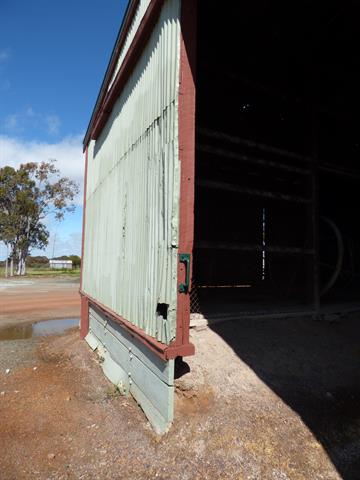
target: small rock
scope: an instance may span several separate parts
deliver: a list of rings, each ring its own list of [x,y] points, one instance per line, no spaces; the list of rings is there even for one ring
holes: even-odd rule
[[[33,370],[36,371],[37,369],[36,365],[34,368],[33,366]]]
[[[10,369],[8,367],[5,371],[6,374],[9,374],[10,373]]]
[[[2,396],[6,395],[5,394],[5,391],[1,391],[0,394]]]
[[[47,456],[47,457],[49,460],[53,460],[55,458],[55,454],[53,453],[49,453]]]
[[[66,399],[66,401],[71,401],[71,396],[67,396]]]

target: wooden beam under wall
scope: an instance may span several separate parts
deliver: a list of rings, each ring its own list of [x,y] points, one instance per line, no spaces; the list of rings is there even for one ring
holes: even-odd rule
[[[196,185],[201,187],[226,191],[249,195],[252,196],[257,196],[274,200],[286,201],[290,202],[306,204],[310,204],[312,202],[312,198],[307,198],[291,195],[268,191],[260,189],[256,189],[239,186],[235,184],[224,182],[220,182],[212,180],[196,180]]]
[[[205,249],[228,250],[251,251],[261,252],[264,251],[270,253],[286,254],[297,255],[314,255],[314,250],[312,249],[303,248],[286,246],[278,246],[262,245],[238,243],[234,242],[208,241],[199,241],[195,243],[195,249]]]
[[[199,127],[196,132],[208,137],[233,143],[238,144],[261,151],[276,155],[276,156],[285,158],[309,163],[313,162],[313,158],[311,157],[299,154],[275,147],[274,147],[257,142],[232,135],[226,133],[208,129],[207,128]]]
[[[300,168],[291,165],[287,165],[266,159],[262,159],[255,157],[234,152],[227,149],[215,147],[197,142],[196,146],[196,150],[202,152],[221,157],[222,158],[228,158],[262,166],[265,167],[275,168],[276,169],[294,173],[298,173],[303,175],[307,175],[310,173],[309,169]]]

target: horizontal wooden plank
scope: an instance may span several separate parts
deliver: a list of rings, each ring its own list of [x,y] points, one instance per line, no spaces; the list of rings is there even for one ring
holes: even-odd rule
[[[164,433],[169,427],[173,419],[174,411],[174,360],[162,361],[135,338],[130,335],[120,326],[98,311],[91,307],[87,340],[92,349],[96,349],[103,359],[102,366],[104,373],[111,382],[122,387],[123,391],[131,393],[139,404],[158,433]]]
[[[151,370],[165,382],[169,385],[173,385],[174,381],[174,360],[164,361],[157,356],[136,338],[130,334],[118,324],[106,317],[99,311],[94,308],[90,308],[90,329],[93,324],[92,320],[96,318],[103,328],[112,333],[132,354],[136,356]],[[94,325],[95,330],[99,332],[100,325]]]

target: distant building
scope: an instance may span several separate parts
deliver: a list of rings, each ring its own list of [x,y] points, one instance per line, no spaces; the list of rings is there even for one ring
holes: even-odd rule
[[[71,270],[72,268],[72,260],[49,260],[49,263],[50,269],[67,269]]]

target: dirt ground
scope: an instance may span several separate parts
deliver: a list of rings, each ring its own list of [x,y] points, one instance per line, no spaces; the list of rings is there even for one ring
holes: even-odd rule
[[[175,422],[169,433],[161,437],[155,435],[143,414],[132,398],[121,397],[104,377],[97,356],[80,340],[76,328],[59,336],[0,342],[0,480],[37,479],[181,479],[307,480],[360,479],[359,342],[359,318],[353,317],[332,324],[305,319],[228,322],[191,333],[198,353],[178,371]]]
[[[75,317],[80,315],[79,279],[71,277],[47,277],[49,278],[0,279],[0,327],[3,327],[21,323],[31,323],[36,321],[59,318]]]

